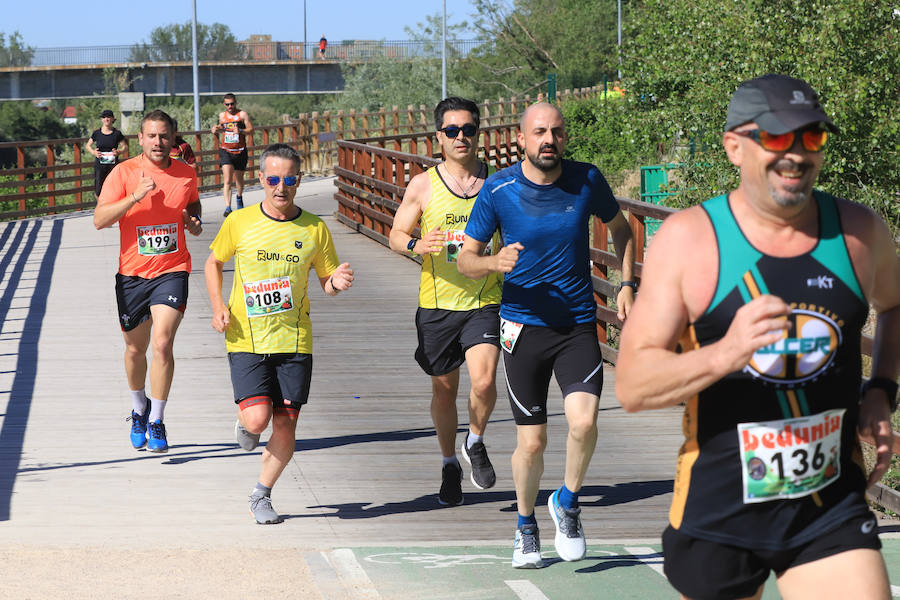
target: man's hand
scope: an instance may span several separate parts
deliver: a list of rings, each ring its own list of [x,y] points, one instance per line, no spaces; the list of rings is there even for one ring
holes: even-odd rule
[[[524,250],[524,246],[520,242],[515,242],[500,249],[495,258],[495,266],[494,271],[502,273],[508,273],[512,271],[517,262],[520,251]]]
[[[635,300],[635,292],[633,288],[629,286],[623,286],[619,291],[616,297],[616,304],[618,308],[617,316],[623,323],[630,313]]]
[[[330,276],[332,288],[338,292],[344,291],[350,288],[354,279],[354,271],[350,268],[349,263],[342,263]]]
[[[726,334],[719,342],[721,350],[717,355],[722,364],[725,374],[741,370],[748,364],[753,354],[759,349],[774,343],[781,339],[791,325],[784,317],[790,314],[791,308],[780,298],[770,295],[764,295],[754,299],[737,310]]]
[[[183,209],[183,220],[186,228],[192,235],[197,236],[202,232],[202,223],[196,216],[190,215],[186,209]]]
[[[423,255],[426,254],[436,254],[440,253],[447,238],[447,232],[439,229],[433,229],[425,234],[421,240],[416,244],[416,248],[418,248],[422,245],[423,252],[417,254]]]
[[[221,124],[216,124],[211,128],[211,134],[216,135],[220,130],[221,132],[222,128]]]
[[[156,188],[156,185],[151,176],[145,176],[143,171],[141,170],[139,183],[133,194],[136,201],[140,202],[147,194]]]
[[[224,304],[217,307],[213,307],[212,327],[220,333],[224,333],[230,322],[230,309]]]
[[[874,441],[876,453],[876,462],[865,487],[869,488],[879,481],[889,468],[893,453],[893,435],[890,418],[889,402],[884,390],[870,389],[860,401],[860,410],[858,426],[858,432],[861,437],[870,438]]]

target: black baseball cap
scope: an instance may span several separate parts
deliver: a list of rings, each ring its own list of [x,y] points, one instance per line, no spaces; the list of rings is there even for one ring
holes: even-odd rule
[[[827,115],[819,103],[818,95],[805,81],[780,74],[768,74],[745,82],[736,90],[729,104],[725,130],[729,131],[745,123],[754,122],[762,129],[770,133],[778,135],[802,128],[813,123],[824,123],[832,132],[837,133],[838,129]]]
[[[114,114],[112,110],[106,109],[101,112],[100,117],[100,118],[109,117],[114,117]]]

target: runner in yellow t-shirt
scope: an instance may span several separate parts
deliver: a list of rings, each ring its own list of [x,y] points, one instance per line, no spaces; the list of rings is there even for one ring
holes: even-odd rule
[[[235,211],[223,224],[211,246],[212,252],[205,265],[206,284],[213,310],[212,327],[225,334],[235,400],[239,408],[235,431],[238,443],[248,452],[258,445],[261,432],[272,422],[272,434],[263,452],[261,475],[250,496],[250,511],[259,524],[281,523],[282,517],[273,509],[270,498],[271,489],[293,455],[297,421],[301,406],[307,402],[310,387],[312,363],[312,337],[307,288],[309,271],[314,268],[325,295],[334,296],[352,286],[353,272],[347,263],[339,264],[330,232],[320,218],[301,209],[293,203],[300,177],[300,157],[294,149],[284,143],[267,147],[261,157],[260,181],[266,194],[261,204]],[[222,293],[224,263],[233,258],[235,262],[234,278],[229,303],[225,304]]]
[[[495,376],[499,353],[499,304],[501,299],[500,276],[495,274],[474,281],[459,274],[456,263],[469,213],[487,174],[487,166],[477,159],[479,112],[475,102],[457,97],[441,100],[435,109],[436,134],[445,158],[443,163],[412,178],[394,218],[390,239],[390,247],[397,252],[412,252],[423,257],[416,325],[419,342],[415,357],[421,367],[432,379],[431,413],[443,459],[442,482],[437,501],[445,506],[462,504],[462,469],[454,453],[458,421],[456,403],[461,363],[467,364],[472,386],[469,396],[469,430],[461,447],[462,455],[472,465],[471,482],[481,490],[495,485],[496,476],[482,439],[496,400]],[[414,238],[411,234],[418,223],[423,239]]]

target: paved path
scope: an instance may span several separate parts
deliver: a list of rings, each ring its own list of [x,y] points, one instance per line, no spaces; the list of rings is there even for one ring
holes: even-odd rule
[[[300,205],[324,217],[335,235],[339,256],[358,270],[354,289],[333,299],[311,289],[316,361],[309,405],[302,410],[295,456],[273,492],[275,507],[289,518],[281,526],[257,526],[248,515],[246,500],[258,473],[260,452],[244,453],[232,439],[234,411],[222,337],[212,329],[202,274],[208,246],[222,220],[220,198],[204,198],[205,233],[188,243],[195,259],[188,308],[176,341],[176,373],[166,417],[171,450],[164,456],[132,451],[127,438],[130,405],[122,364],[123,344],[116,320],[113,279],[117,266],[118,230],[94,231],[90,213],[0,225],[0,598],[250,598],[479,598],[672,597],[659,571],[658,539],[670,499],[675,452],[680,442],[680,410],[626,416],[613,397],[614,368],[608,368],[600,418],[600,440],[581,499],[591,552],[583,563],[557,563],[540,572],[524,573],[507,568],[516,513],[508,460],[514,446],[514,427],[503,390],[485,439],[499,475],[496,488],[482,492],[465,483],[466,504],[449,510],[435,503],[441,465],[428,412],[430,384],[412,360],[418,265],[335,222],[332,179],[305,180],[298,195]],[[543,503],[562,475],[565,429],[558,389],[551,385],[550,441],[537,513],[547,549],[552,551],[552,526]],[[892,577],[900,583],[900,540],[888,540]],[[248,204],[262,200],[259,190],[246,193]]]

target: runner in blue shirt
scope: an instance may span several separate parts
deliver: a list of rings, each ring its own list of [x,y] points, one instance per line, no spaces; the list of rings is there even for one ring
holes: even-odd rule
[[[529,107],[523,115],[517,141],[525,150],[525,160],[487,178],[464,230],[466,237],[458,259],[459,272],[474,279],[493,272],[505,274],[501,306],[501,342],[510,403],[517,425],[518,444],[511,460],[519,513],[512,564],[516,568],[542,567],[539,537],[534,508],[542,474],[547,422],[546,405],[550,376],[554,373],[561,389],[569,428],[564,485],[552,493],[547,505],[556,526],[555,548],[563,560],[581,560],[587,552],[577,499],[597,440],[596,416],[602,385],[602,358],[597,336],[589,248],[589,220],[593,214],[609,225],[624,280],[616,299],[619,319],[625,319],[634,300],[634,250],[632,233],[604,177],[595,166],[561,159],[567,138],[562,113],[553,105],[541,103]],[[482,255],[495,230],[500,229],[503,248],[495,255]]]

